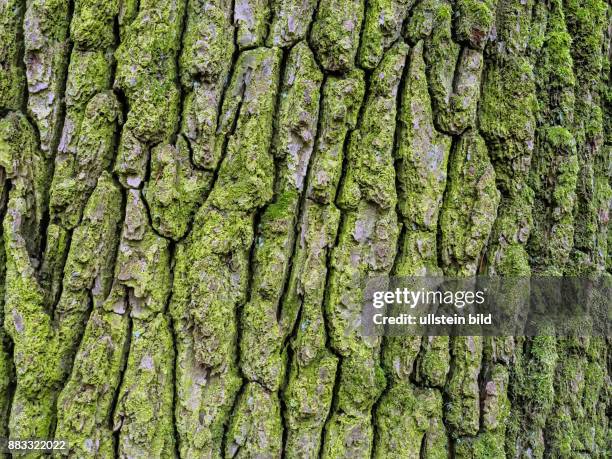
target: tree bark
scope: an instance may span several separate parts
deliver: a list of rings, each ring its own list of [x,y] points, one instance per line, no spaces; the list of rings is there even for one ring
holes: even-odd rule
[[[612,197],[612,93],[611,78],[612,2],[601,0],[0,0],[0,299],[0,439],[66,439],[68,457],[233,458],[567,458],[610,458],[611,342],[609,337],[364,337],[357,330],[365,279],[371,276],[611,275],[612,237],[607,228]]]

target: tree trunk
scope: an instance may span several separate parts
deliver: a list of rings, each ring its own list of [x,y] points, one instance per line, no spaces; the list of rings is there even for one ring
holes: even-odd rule
[[[0,0],[0,214],[2,218],[0,343],[0,438],[67,440],[69,457],[218,458],[504,458],[610,458],[611,338],[511,337],[362,337],[357,330],[365,278],[383,275],[607,275],[612,269],[612,244],[607,226],[611,201],[612,113],[610,74],[612,3],[601,0],[92,0]]]

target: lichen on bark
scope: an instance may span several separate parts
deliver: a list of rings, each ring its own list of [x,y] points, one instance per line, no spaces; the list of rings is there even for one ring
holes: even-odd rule
[[[603,0],[70,0],[0,0],[0,438],[63,439],[70,446],[57,457],[248,458],[397,458],[609,457],[610,339],[596,336],[565,337],[552,327],[539,336],[363,336],[360,324],[365,282],[377,276],[599,276],[610,282],[612,236],[608,228],[611,198],[612,106],[611,74],[612,6]],[[524,307],[530,293],[519,278],[506,292],[508,312]]]

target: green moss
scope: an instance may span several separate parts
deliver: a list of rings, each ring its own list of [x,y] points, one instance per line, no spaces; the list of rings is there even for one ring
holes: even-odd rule
[[[110,88],[112,82],[111,78],[112,56],[107,50],[73,50],[69,64],[65,95],[66,99],[66,115],[58,148],[59,161],[65,160],[65,153],[75,154],[83,120],[86,116],[87,107],[96,95]],[[91,110],[88,116],[92,115]]]
[[[79,224],[85,205],[97,182],[98,178],[103,171],[109,168],[113,157],[115,142],[115,137],[121,121],[121,107],[119,102],[112,92],[108,91],[96,94],[87,104],[82,113],[83,121],[74,138],[74,153],[62,154],[57,157],[50,193],[50,207],[51,219],[66,229],[73,229]]]
[[[322,79],[311,52],[304,43],[299,43],[290,52],[280,88],[280,102],[272,154],[278,159],[274,201],[266,207],[257,230],[250,301],[245,305],[242,315],[241,366],[243,372],[250,380],[258,382],[269,390],[278,390],[285,373],[282,352],[283,339],[278,320],[285,283],[288,274],[296,234],[295,229],[301,194],[304,188],[307,170],[314,144],[319,108],[319,92]]]
[[[229,71],[233,49],[233,28],[231,22],[232,13],[231,8],[231,2],[224,0],[215,0],[204,5],[197,0],[188,0],[187,5],[187,15],[183,39],[182,52],[180,56],[181,83],[186,87],[193,87],[198,86],[194,77],[199,76],[206,82],[211,83],[218,79],[226,79]]]
[[[583,413],[582,401],[585,390],[585,361],[582,356],[572,353],[566,343],[561,340],[559,359],[556,371],[553,378],[555,396],[554,401],[555,414],[547,419],[546,433],[548,441],[547,449],[553,454],[560,456],[568,456],[575,452],[584,450],[585,446],[581,440],[578,427]]]
[[[72,247],[65,267],[70,273],[64,283],[63,295],[56,310],[55,321],[46,312],[46,299],[43,291],[39,285],[23,237],[11,240],[14,235],[24,235],[24,228],[16,221],[4,220],[12,227],[6,244],[12,248],[8,253],[7,276],[6,309],[10,314],[9,331],[20,357],[16,363],[20,368],[17,374],[17,387],[13,404],[14,414],[11,418],[11,433],[26,435],[32,438],[44,438],[49,436],[58,386],[72,361],[74,348],[82,331],[84,315],[90,306],[87,289],[94,290],[94,278],[98,273],[96,267],[91,265],[94,261],[101,264],[109,263],[114,255],[114,245],[111,240],[116,231],[120,213],[118,207],[121,201],[117,189],[107,194],[102,184],[100,192],[111,208],[107,212],[95,192],[84,223],[74,235]],[[23,212],[22,222],[33,211],[19,204],[19,187],[14,189],[11,204],[17,213]],[[90,234],[89,217],[96,219],[95,238]],[[110,178],[106,176],[106,187],[115,187]],[[53,323],[58,323],[60,327],[56,333]],[[78,276],[89,277],[89,282]],[[100,288],[105,284],[100,278]],[[102,250],[96,246],[96,239]],[[81,279],[86,285],[79,284]],[[83,247],[86,242],[90,247]]]
[[[401,101],[399,116],[398,149],[395,153],[396,161],[398,200],[398,210],[405,226],[395,266],[395,275],[411,275],[437,272],[437,251],[436,236],[439,209],[446,184],[447,165],[451,143],[451,138],[438,132],[434,126],[433,113],[427,82],[423,54],[423,43],[421,42],[411,50]]]
[[[56,224],[52,223],[47,226],[47,237],[45,243],[45,252],[40,275],[41,286],[46,291],[46,306],[49,310],[57,302],[61,287],[61,282],[63,275],[63,269],[67,254],[70,242],[70,232]]]
[[[350,356],[343,359],[340,365],[340,383],[338,395],[338,405],[335,409],[344,413],[355,416],[359,416],[370,411],[375,401],[381,393],[386,381],[384,374],[377,361],[379,357],[364,350],[365,352],[355,353]]]
[[[549,63],[551,70],[554,69],[554,75],[556,81],[552,83],[564,86],[573,86],[575,82],[571,55],[570,50],[571,38],[569,34],[563,30],[563,25],[559,24],[560,31],[554,30],[548,34],[547,41],[545,45],[549,54]],[[554,16],[551,19],[562,21]],[[557,25],[557,23],[551,23],[551,25]]]
[[[298,235],[299,241],[297,243],[286,293],[281,310],[280,323],[283,336],[288,336],[293,329],[301,309],[301,319],[292,346],[299,355],[299,362],[305,365],[317,357],[319,352],[324,348],[326,339],[322,308],[327,271],[327,256],[334,243],[339,223],[340,213],[334,206],[325,207],[306,201]]]
[[[489,435],[484,436],[483,443],[489,443],[489,439],[496,439],[499,445],[492,450],[497,451],[503,451],[504,437],[505,439],[506,424],[509,420],[511,404],[508,397],[509,385],[509,372],[505,365],[499,364],[493,364],[485,368],[484,375],[484,392],[481,405],[482,415],[482,426],[484,431]]]
[[[415,390],[409,384],[395,385],[383,396],[376,413],[377,424],[375,448],[373,457],[377,458],[402,457],[419,457],[424,435],[428,425],[418,421],[421,416],[434,415],[431,413],[425,413],[420,416],[421,403]],[[441,408],[441,400],[439,408]]]
[[[329,334],[333,347],[343,355],[348,355],[365,347],[369,348],[376,345],[376,340],[372,337],[362,337],[361,328],[357,319],[361,313],[364,283],[368,275],[374,276],[389,273],[395,255],[398,230],[397,220],[394,209],[387,212],[381,212],[379,208],[364,201],[356,210],[344,214],[343,223],[339,229],[338,242],[331,255],[332,269],[330,275],[328,297],[325,308]]]
[[[125,216],[117,256],[115,272],[115,278],[117,282],[129,289],[132,307],[131,316],[139,318],[147,318],[156,313],[164,311],[171,290],[170,257],[170,242],[156,234],[151,227],[144,201],[139,190],[129,190],[126,197]]]
[[[118,22],[119,26],[120,41],[124,40],[129,26],[133,21],[136,17],[138,13],[138,9],[140,1],[138,0],[121,0],[119,6]]]
[[[8,423],[10,412],[10,405],[11,395],[10,391],[11,383],[13,380],[13,364],[9,352],[8,340],[6,336],[3,327],[0,333],[0,414],[3,420],[0,424],[0,434],[7,438],[9,433],[8,427]]]
[[[494,15],[498,0],[460,0],[455,3],[456,13],[456,18],[454,21],[454,30],[458,41],[467,45],[473,48],[482,50],[484,47],[494,21]]]
[[[526,58],[520,56],[496,65],[490,65],[485,68],[481,103],[479,113],[479,126],[484,139],[492,144],[507,139],[515,139],[520,142],[526,142],[533,137],[535,128],[534,111],[536,106],[534,78],[532,66]],[[505,153],[495,151],[496,155]],[[507,153],[513,153],[508,148]]]
[[[115,19],[119,11],[119,0],[75,0],[74,7],[73,17],[71,22],[70,35],[76,46],[81,49],[102,49],[110,47],[115,41],[113,28]]]
[[[531,233],[533,223],[532,216],[532,209],[534,194],[532,190],[522,182],[519,173],[513,165],[516,162],[511,160],[506,163],[500,163],[496,168],[496,174],[503,177],[507,167],[512,168],[517,173],[518,177],[506,176],[506,182],[498,180],[498,188],[504,190],[506,186],[510,186],[510,193],[508,197],[502,199],[498,211],[497,218],[493,226],[490,246],[487,252],[487,265],[492,273],[517,276],[528,276],[531,270],[529,262],[529,258],[525,245]],[[522,164],[526,164],[525,158],[518,159]]]
[[[416,359],[421,347],[421,337],[415,336],[410,336],[406,337],[400,336],[385,336],[382,352],[382,365],[385,371],[386,377],[396,384],[407,383],[412,374]]]
[[[60,93],[64,83],[70,48],[68,40],[70,20],[69,13],[69,4],[62,0],[34,0],[27,3],[23,26],[25,48],[24,59],[26,71],[28,90],[28,112],[36,122],[40,138],[40,148],[47,158],[53,156],[59,139],[62,122],[62,98],[55,96]]]
[[[532,211],[534,192],[528,185],[528,177],[535,141],[537,101],[535,80],[532,62],[525,54],[530,36],[529,23],[531,19],[532,1],[522,4],[500,4],[498,11],[497,30],[497,45],[493,44],[489,50],[495,59],[486,67],[483,77],[482,97],[479,105],[478,120],[481,133],[489,148],[490,157],[495,170],[497,186],[502,196],[496,221],[493,226],[490,238],[491,243],[486,256],[486,265],[489,273],[518,276],[530,275],[529,259],[525,246],[532,229]],[[516,296],[511,302],[518,301],[513,307],[520,307],[522,300]]]
[[[177,246],[175,257],[174,278],[170,311],[174,322],[177,352],[176,363],[176,411],[177,427],[181,455],[209,455],[220,456],[224,427],[228,420],[242,381],[237,366],[237,307],[245,302],[249,273],[249,254],[253,237],[253,209],[250,214],[238,211],[221,211],[205,203],[196,214],[192,230],[184,241]]]
[[[288,47],[305,38],[308,31],[311,19],[318,2],[311,0],[302,1],[296,0],[279,0],[273,2],[273,9],[269,32],[267,40],[267,46],[275,46]]]
[[[274,168],[271,152],[273,117],[280,73],[280,64],[281,50],[261,48],[241,53],[227,93],[236,100],[225,98],[222,111],[224,117],[229,110],[240,108],[240,113],[232,112],[230,120],[224,119],[221,126],[233,124],[233,119],[237,117],[235,132],[230,135],[227,146],[226,157],[220,168],[219,175],[215,188],[211,191],[209,202],[221,209],[228,209],[249,211],[261,206],[272,199],[273,175]],[[244,81],[248,81],[246,88],[242,89]],[[237,105],[241,98],[243,103]]]
[[[343,358],[339,367],[339,390],[337,398],[337,405],[333,407],[333,414],[326,424],[324,441],[322,453],[324,457],[332,458],[339,457],[370,457],[374,442],[371,418],[371,411],[375,401],[382,393],[385,383],[384,373],[377,363],[378,357],[374,357],[366,352],[359,354],[355,353],[348,357]]]
[[[530,175],[530,184],[535,193],[534,212],[534,230],[529,242],[529,251],[532,258],[531,262],[537,270],[560,274],[568,260],[574,239],[574,219],[573,210],[576,200],[576,188],[579,168],[577,155],[576,142],[570,128],[574,119],[574,94],[576,82],[573,61],[570,51],[572,39],[567,31],[562,2],[554,2],[551,6],[544,40],[542,46],[539,64],[536,68],[539,104],[539,121],[543,126],[537,133],[537,146]],[[550,188],[551,179],[556,183]]]
[[[177,341],[176,391],[175,417],[179,443],[179,450],[181,457],[208,455],[214,457],[223,457],[222,444],[224,435],[234,404],[234,400],[241,387],[241,378],[236,365],[230,360],[225,367],[207,375],[202,369],[201,365],[195,357],[193,338],[188,337],[189,330],[180,324],[174,331],[187,336]]]
[[[23,51],[23,44],[21,40],[21,30],[24,13],[24,2],[19,0],[11,0],[2,3],[0,6],[0,60],[3,70],[0,74],[0,109],[6,109],[17,110],[23,106],[26,80],[23,63],[19,61]]]
[[[423,457],[430,459],[443,459],[447,457],[449,448],[449,441],[444,423],[443,423],[441,414],[439,414],[430,418],[430,423],[428,431],[426,432],[423,444]],[[436,397],[429,397],[429,400],[436,400]]]
[[[323,88],[323,105],[321,113],[320,130],[318,134],[319,139],[312,162],[312,173],[309,179],[308,188],[308,197],[323,204],[331,203],[335,198],[342,169],[344,143],[348,132],[356,126],[359,109],[365,93],[365,85],[363,72],[356,70],[349,73],[344,77],[328,77]]]
[[[530,272],[530,268],[527,254],[523,246],[519,244],[511,244],[504,248],[503,254],[497,261],[498,263],[497,270],[505,275],[522,276],[526,275]]]
[[[229,76],[234,48],[234,29],[232,23],[232,2],[224,0],[202,3],[198,0],[189,0],[187,4],[186,20],[182,43],[182,51],[179,57],[180,77],[184,92],[181,132],[188,140],[194,165],[210,170],[215,170],[221,157],[221,150],[216,144],[217,140],[221,145],[223,140],[216,135],[218,117],[224,85]]]
[[[261,0],[237,0],[234,5],[234,12],[233,16],[236,29],[236,43],[240,49],[263,46],[268,30],[268,26],[270,19],[270,2]]]
[[[440,6],[441,5],[439,0],[423,0],[416,3],[410,12],[403,34],[408,43],[413,46],[417,45],[419,41],[428,37],[433,31]]]
[[[606,451],[609,432],[604,421],[606,417],[605,407],[607,402],[609,403],[611,395],[609,386],[605,382],[605,374],[602,378],[602,372],[605,367],[605,359],[609,352],[606,341],[602,337],[592,338],[588,351],[589,361],[586,373],[586,379],[585,383],[587,390],[587,394],[585,398],[585,415],[582,421],[582,428],[586,437],[591,437],[593,442],[593,451]],[[589,419],[597,419],[601,421],[596,425],[594,433],[590,425]]]
[[[315,140],[319,110],[320,89],[323,81],[323,76],[316,63],[313,55],[305,42],[300,42],[292,48],[288,56],[280,90],[280,99],[276,122],[276,136],[273,142],[273,151],[274,157],[280,160],[277,182],[275,189],[279,193],[294,189],[300,192],[304,189],[306,174]]]
[[[4,240],[0,237],[0,303],[2,307],[0,309],[0,415],[3,419],[0,423],[0,434],[7,438],[9,433],[8,428],[8,423],[10,412],[11,388],[11,384],[14,380],[14,371],[12,359],[10,353],[10,342],[4,328],[4,303],[6,264],[6,257],[4,247]]]
[[[115,54],[117,62],[116,76],[114,86],[125,94],[130,110],[123,130],[115,169],[125,187],[137,187],[144,180],[148,151],[151,144],[169,141],[176,129],[179,116],[179,89],[176,84],[177,76],[176,56],[180,48],[180,35],[185,6],[184,2],[141,0],[138,15],[126,30],[125,35]]]
[[[417,383],[426,386],[443,388],[446,382],[447,375],[449,371],[451,354],[449,347],[450,341],[449,337],[441,336],[430,336],[423,340],[422,345],[422,349],[416,361],[415,372],[415,379]]]
[[[425,62],[423,56],[423,47],[421,43],[412,49],[404,90],[401,96],[399,143],[397,154],[398,168],[399,210],[404,220],[416,228],[428,231],[435,232],[437,225],[439,209],[446,184],[446,176],[451,140],[448,136],[438,133],[434,126],[431,104],[425,72]]]
[[[576,187],[579,168],[574,137],[567,129],[555,126],[542,129],[538,133],[540,144],[530,174],[530,183],[536,194],[533,214],[534,220],[534,229],[530,238],[528,248],[535,269],[556,270],[561,271],[567,262],[573,245],[574,225],[574,218],[573,211],[576,198]],[[554,185],[550,186],[551,176],[555,177]]]
[[[533,6],[540,3],[533,0],[528,0],[521,2],[513,2],[499,1],[497,8],[496,22],[495,26],[496,30],[496,41],[504,44],[496,49],[494,46],[489,47],[488,51],[503,56],[505,55],[515,57],[525,53],[532,37],[532,24],[534,28],[543,22],[542,18],[532,21],[532,13],[538,9]]]
[[[380,64],[374,72],[370,81],[370,93],[366,100],[361,122],[351,136],[347,152],[347,167],[345,181],[341,184],[338,205],[344,209],[355,209],[362,201],[368,201],[383,209],[392,209],[396,205],[395,176],[392,152],[394,140],[397,94],[408,49],[404,43],[398,43],[386,53]]]
[[[558,124],[569,129],[574,121],[575,92],[576,83],[573,60],[570,52],[572,39],[567,29],[561,2],[557,1],[551,5],[551,9],[540,51],[538,63],[536,67],[536,81],[538,89],[539,108],[538,112],[540,124]]]
[[[576,83],[575,92],[576,98],[573,130],[577,144],[578,159],[580,166],[576,191],[577,197],[574,212],[574,248],[571,258],[571,271],[583,271],[586,265],[590,271],[600,271],[605,264],[605,257],[601,256],[606,252],[607,238],[603,235],[604,229],[597,221],[601,211],[606,212],[607,204],[600,206],[601,201],[609,201],[610,190],[603,177],[608,175],[607,168],[607,150],[602,149],[603,124],[599,90],[605,53],[601,52],[604,41],[603,29],[606,19],[606,4],[600,0],[591,0],[584,2],[568,1],[563,3],[568,32],[572,37],[571,53],[574,64]]]
[[[517,410],[522,413],[529,413],[529,418],[522,416],[515,440],[508,439],[514,443],[518,451],[532,450],[535,455],[540,455],[544,452],[543,430],[553,404],[554,396],[554,375],[558,357],[555,337],[543,335],[533,338],[529,345],[527,354],[523,358],[518,359],[513,369],[512,396],[513,404],[518,404]]]
[[[82,336],[88,314],[92,307],[99,308],[106,298],[110,290],[113,273],[112,267],[114,262],[122,213],[121,210],[122,198],[120,190],[108,173],[104,172],[99,179],[96,187],[86,205],[82,222],[73,232],[65,264],[61,295],[54,311],[55,321],[58,325],[59,345],[62,362],[62,370],[66,377],[73,359],[76,347]]]
[[[436,126],[444,133],[458,134],[474,123],[476,104],[478,99],[480,86],[479,82],[482,69],[482,54],[478,51],[474,51],[467,48],[462,49],[452,38],[452,9],[450,3],[446,1],[439,1],[434,14],[432,32],[424,41],[424,56],[429,90],[435,115]]]
[[[323,118],[320,122],[319,140],[315,146],[307,187],[307,196],[301,221],[297,222],[299,230],[287,291],[281,310],[280,323],[283,336],[289,335],[299,314],[300,320],[291,343],[293,358],[289,363],[290,367],[288,384],[283,394],[286,409],[284,413],[288,429],[285,450],[289,457],[318,456],[321,446],[322,432],[331,406],[338,359],[326,347],[326,328],[323,312],[324,294],[328,270],[327,265],[329,255],[335,240],[341,214],[333,203],[342,167],[342,150],[348,130],[355,126],[358,110],[364,91],[363,73],[356,71],[345,77],[328,77],[323,88],[322,114]]]
[[[213,367],[222,365],[226,356],[231,355],[231,350],[234,344],[230,332],[235,331],[235,322],[223,320],[245,298],[246,272],[250,243],[253,232],[252,223],[254,217],[237,212],[222,212],[205,206],[197,213],[192,234],[178,250],[175,272],[175,287],[171,310],[176,320],[186,320],[192,318],[197,326],[206,327],[200,331],[202,340],[196,343],[198,358],[202,359],[204,364]],[[227,290],[216,294],[218,279],[227,279],[233,274],[234,280],[232,284],[227,284]],[[189,284],[202,276],[211,279],[207,282],[197,282],[198,286],[193,292]],[[226,256],[232,261],[232,266],[227,266]],[[228,332],[223,331],[227,326]]]
[[[415,229],[411,224],[405,223],[404,225],[405,231],[401,232],[402,236],[398,242],[398,253],[394,265],[394,275],[399,276],[419,276],[428,275],[435,276],[441,274],[441,270],[438,266],[437,261],[437,239],[435,231],[420,231]]]
[[[338,205],[344,211],[336,246],[331,255],[331,269],[325,308],[331,346],[342,356],[337,403],[327,424],[323,449],[323,457],[356,456],[370,456],[373,444],[373,430],[370,420],[373,403],[380,395],[385,384],[384,373],[379,364],[379,338],[362,336],[359,324],[364,280],[370,275],[389,274],[395,254],[398,229],[395,207],[397,199],[394,184],[393,152],[397,95],[407,53],[407,45],[398,43],[386,53],[373,75],[370,84],[371,92],[364,102],[363,114],[348,143],[346,173],[340,189]]]
[[[489,433],[483,433],[474,438],[466,438],[458,439],[455,443],[455,454],[457,458],[466,459],[502,459],[506,457],[506,453],[504,447],[503,436],[496,436]]]
[[[531,18],[529,36],[527,50],[526,50],[530,57],[536,60],[539,53],[540,53],[545,42],[551,4],[540,2],[534,2],[531,14]]]
[[[445,417],[445,423],[454,439],[462,436],[473,436],[478,433],[480,425],[480,403],[479,376],[481,368],[482,352],[482,337],[474,336],[472,337],[453,337],[451,341],[450,350],[453,361],[445,388],[446,400],[444,413]]]
[[[327,423],[325,432],[323,445],[320,457],[327,459],[331,459],[341,457],[370,457],[372,453],[373,443],[373,429],[368,418],[359,417],[355,418],[342,413],[334,413]]]
[[[592,337],[588,351],[589,357],[584,370],[585,386],[583,401],[584,415],[578,419],[577,428],[581,441],[585,448],[593,453],[597,453],[605,451],[607,447],[606,439],[605,422],[601,422],[605,417],[605,411],[603,400],[606,400],[606,383],[605,366],[606,344],[604,340],[600,337]],[[599,421],[593,424],[593,419]]]
[[[184,241],[177,245],[175,260],[173,291],[170,307],[176,339],[176,388],[175,415],[181,456],[198,455],[220,456],[224,427],[228,421],[237,394],[242,383],[237,366],[237,325],[236,308],[245,301],[248,278],[248,261],[251,242],[253,238],[253,217],[240,212],[221,212],[205,204],[196,214],[193,229]]]
[[[4,235],[7,254],[7,265],[5,300],[5,328],[12,339],[14,348],[13,361],[15,366],[17,387],[13,396],[9,428],[12,435],[26,436],[32,438],[47,438],[51,435],[53,395],[52,389],[61,376],[57,363],[57,342],[53,330],[52,321],[44,309],[45,301],[44,293],[37,281],[23,238],[18,215],[28,213],[20,206],[18,194],[14,192],[9,204],[9,211],[4,220]]]
[[[408,13],[414,4],[416,0],[376,0],[367,3],[363,28],[358,55],[358,62],[361,67],[367,69],[374,69],[380,62],[386,50],[397,40],[400,35],[402,24]]]
[[[66,440],[70,448],[70,454],[78,456],[107,457],[113,454],[114,448],[113,433],[111,429],[111,408],[125,362],[129,330],[129,319],[126,314],[127,306],[126,293],[121,287],[112,292],[102,308],[94,310],[88,321],[82,343],[75,359],[70,378],[60,394],[58,401],[56,436]]]
[[[250,300],[244,307],[241,319],[243,326],[241,345],[241,367],[244,373],[250,380],[257,381],[270,390],[278,390],[284,374],[284,362],[281,354],[283,342],[277,316],[289,266],[294,235],[293,230],[299,195],[294,192],[288,192],[267,208],[262,217],[258,230],[255,247],[252,289]]]
[[[489,160],[485,142],[477,133],[470,132],[463,135],[456,146],[450,160],[449,177],[440,217],[440,251],[445,273],[453,275],[475,275],[483,251],[496,216],[500,195],[495,185],[495,172]]]
[[[113,426],[119,426],[118,447],[123,455],[146,455],[150,457],[172,457],[176,454],[173,421],[173,365],[174,361],[172,336],[168,320],[161,314],[157,314],[150,321],[134,320],[131,330],[132,334],[126,368],[118,394],[118,402],[113,415]]]
[[[26,116],[17,112],[11,112],[0,120],[0,165],[4,169],[5,177],[10,180],[10,188],[9,199],[15,207],[12,218],[16,219],[17,226],[14,231],[19,231],[20,245],[24,245],[28,254],[36,254],[40,250],[42,239],[41,222],[46,211],[51,168],[50,161],[45,158],[38,147],[36,133]],[[4,238],[17,236],[4,234]],[[11,205],[6,205],[7,213]]]
[[[384,394],[377,410],[377,430],[374,458],[401,457],[417,458],[421,456],[432,459],[445,457],[447,446],[447,441],[442,422],[442,398],[439,392],[434,389],[419,389],[407,383],[397,385]]]
[[[572,57],[577,64],[576,69],[580,83],[588,86],[596,84],[596,81],[588,81],[582,79],[588,75],[599,78],[603,59],[601,52],[603,33],[602,27],[605,22],[606,14],[606,3],[601,0],[589,0],[582,2],[575,0],[564,1],[564,8],[568,29],[574,38],[573,42]]]
[[[385,0],[272,0],[179,0],[75,0],[73,7],[63,0],[5,0],[0,9],[0,206],[4,229],[0,255],[0,340],[0,436],[43,437],[56,435],[68,439],[74,457],[146,456],[157,457],[426,457],[606,457],[609,449],[607,372],[610,343],[596,337],[476,338],[367,337],[360,328],[364,282],[370,275],[473,275],[478,270],[494,275],[601,273],[610,263],[608,220],[610,197],[609,6],[605,1]],[[524,307],[528,291],[519,280],[502,293],[510,315]]]
[[[93,0],[83,0],[75,2],[70,31],[74,44],[70,57],[64,95],[66,108],[55,164],[53,181],[50,188],[49,212],[51,224],[49,228],[42,270],[43,286],[50,291],[50,304],[56,303],[61,286],[61,274],[68,250],[70,231],[79,224],[83,210],[101,172],[109,167],[115,143],[115,132],[121,122],[121,107],[113,93],[106,92],[111,86],[113,60],[111,48],[115,41],[113,29],[114,20],[118,12],[118,1],[103,3]]]
[[[320,352],[316,359],[303,365],[299,361],[304,359],[299,354],[304,348],[298,348],[298,357],[292,362],[291,369],[287,386],[283,393],[286,406],[285,413],[287,436],[285,447],[285,452],[290,458],[305,457],[316,457],[321,447],[322,429],[331,406],[337,363],[337,358],[328,352]]]
[[[100,304],[106,297],[110,288],[108,279],[118,238],[118,229],[121,222],[121,192],[108,172],[104,172],[98,179],[98,183],[86,205],[81,225],[74,231],[67,260],[64,269],[65,273],[63,286],[66,291],[75,291],[85,289],[93,290],[95,285],[94,297]]]
[[[336,72],[343,72],[351,70],[354,66],[358,47],[364,12],[364,0],[323,0],[318,3],[310,38],[310,44],[320,65],[326,70]]]
[[[329,285],[329,295],[326,307],[326,316],[331,344],[344,358],[341,363],[338,402],[327,428],[327,435],[324,447],[324,455],[368,455],[372,444],[372,431],[369,419],[372,405],[384,387],[384,374],[378,365],[378,353],[379,339],[362,336],[354,318],[359,316],[361,310],[362,292],[361,282],[368,273],[384,273],[390,271],[397,235],[397,224],[394,213],[379,213],[375,207],[365,203],[355,212],[348,213],[340,229],[339,242],[332,255],[332,269]],[[351,265],[347,262],[351,256],[360,263]],[[353,437],[352,447],[348,439]],[[353,240],[353,233],[359,239]]]
[[[237,401],[236,410],[230,420],[227,435],[225,456],[234,458],[269,457],[280,457],[282,449],[282,427],[280,413],[280,403],[275,393],[270,394],[257,383],[248,383]]]
[[[151,180],[145,184],[144,195],[148,205],[153,227],[160,235],[176,240],[181,239],[186,233],[196,210],[201,204],[212,181],[212,174],[195,169],[191,164],[188,146],[184,138],[180,137],[176,146],[166,145],[161,145],[154,148],[151,154]]]

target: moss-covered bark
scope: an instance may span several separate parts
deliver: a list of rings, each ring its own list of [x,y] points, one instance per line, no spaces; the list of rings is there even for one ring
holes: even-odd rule
[[[603,0],[159,0],[0,0],[0,437],[66,439],[68,457],[239,458],[397,458],[610,457],[610,339],[598,338],[520,337],[363,337],[358,329],[365,278],[377,275],[611,275],[612,237],[608,225],[612,194],[612,4]]]

